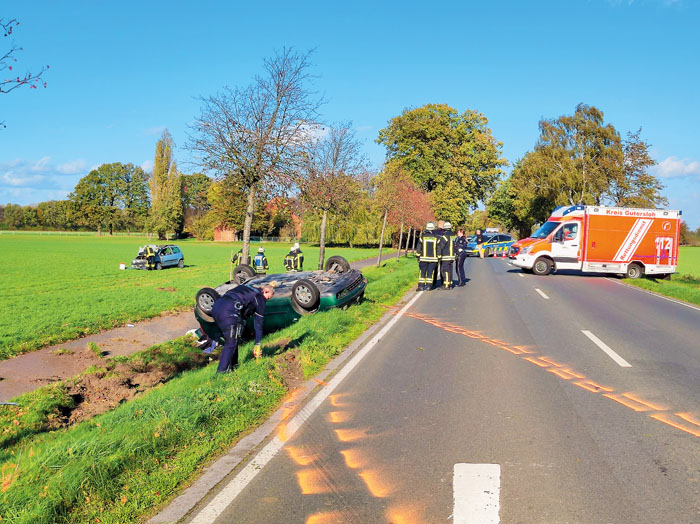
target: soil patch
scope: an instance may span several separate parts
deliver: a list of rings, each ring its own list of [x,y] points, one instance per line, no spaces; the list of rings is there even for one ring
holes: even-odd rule
[[[283,353],[276,360],[276,364],[275,369],[277,373],[281,378],[288,391],[293,391],[299,388],[304,384],[306,380],[303,373],[302,367],[298,360],[298,350],[294,349]]]

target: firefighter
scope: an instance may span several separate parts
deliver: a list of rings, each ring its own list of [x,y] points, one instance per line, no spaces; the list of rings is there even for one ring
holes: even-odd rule
[[[253,353],[256,359],[262,357],[261,342],[266,301],[274,295],[274,288],[266,284],[262,289],[258,289],[244,285],[240,285],[227,292],[213,303],[211,314],[222,333],[225,341],[219,360],[217,373],[224,373],[232,371],[238,364],[238,344],[246,321],[249,317],[254,317],[255,341]]]
[[[243,250],[241,249],[232,257],[231,261],[234,267],[236,267],[243,264]],[[250,263],[250,255],[249,255],[246,262],[245,263],[249,265]]]
[[[286,272],[298,272],[303,270],[303,262],[304,258],[298,243],[295,243],[292,247],[289,253],[285,256],[284,261]]]
[[[467,257],[467,252],[466,250],[468,241],[464,229],[458,229],[457,237],[455,241],[456,268],[458,277],[458,282],[456,285],[461,287],[466,284],[466,280],[464,267],[464,263]]]
[[[434,281],[434,273],[438,263],[437,252],[437,239],[435,235],[435,224],[432,222],[427,222],[425,230],[421,235],[419,241],[419,247],[418,258],[420,271],[417,291],[424,291],[432,289]]]
[[[439,255],[440,271],[442,279],[442,289],[447,290],[452,289],[452,270],[455,257],[454,252],[454,237],[451,228],[451,222],[444,222],[443,228],[441,234],[438,238],[438,244],[437,246]]]
[[[442,283],[438,284],[439,281],[441,281],[441,253],[440,249],[436,246],[436,250],[437,262],[434,270],[433,281],[436,287],[442,286]],[[436,228],[433,233],[436,238],[438,239],[443,235],[444,231],[445,220],[438,220]]]
[[[155,256],[156,254],[151,245],[146,245],[145,250],[147,266],[148,269],[151,270],[155,269]]]
[[[256,274],[261,275],[265,275],[268,269],[268,261],[265,255],[265,251],[263,247],[260,247],[257,254],[253,257],[253,268]]]

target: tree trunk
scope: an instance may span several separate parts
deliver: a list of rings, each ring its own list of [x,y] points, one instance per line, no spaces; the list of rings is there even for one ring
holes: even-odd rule
[[[110,222],[109,227],[109,235],[112,236],[113,236],[113,224],[114,223]]]
[[[250,250],[250,235],[255,204],[254,187],[249,187],[249,194],[247,198],[247,205],[244,223],[243,238],[243,244],[242,248],[243,252],[243,263],[247,263]]]
[[[413,242],[412,250],[415,255],[416,252],[416,247],[417,237],[416,233],[417,231],[418,230],[414,231],[414,235]]]
[[[376,266],[379,267],[381,262],[382,252],[383,242],[386,224],[387,218],[388,210],[385,210],[383,221],[382,230],[381,230],[379,246],[379,252]]]
[[[411,226],[407,235],[406,245],[404,255],[406,258],[408,255],[409,247],[411,244],[411,236],[414,230]]]
[[[101,225],[98,225],[97,228],[97,235],[98,237],[101,236]]]
[[[400,235],[398,245],[397,254],[396,258],[398,262],[400,256],[402,243],[403,241],[403,222],[401,222],[400,229]]]
[[[321,270],[323,269],[325,254],[326,229],[327,225],[327,210],[323,210],[322,219],[320,229],[320,238],[319,242],[320,246],[319,260],[318,269]]]

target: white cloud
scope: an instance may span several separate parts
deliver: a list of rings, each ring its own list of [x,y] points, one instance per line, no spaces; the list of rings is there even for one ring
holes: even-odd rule
[[[140,166],[144,171],[149,173],[152,171],[154,162],[151,160],[145,160]]]
[[[27,205],[54,199],[63,199],[72,191],[80,178],[88,173],[87,163],[81,159],[57,165],[52,162],[50,157],[43,157],[37,161],[18,159],[8,162],[0,162],[0,193],[3,203],[13,203],[23,205]]]
[[[665,159],[652,169],[652,173],[659,178],[676,178],[694,176],[700,176],[700,161],[691,161],[687,159],[680,160],[673,156],[672,156]]]

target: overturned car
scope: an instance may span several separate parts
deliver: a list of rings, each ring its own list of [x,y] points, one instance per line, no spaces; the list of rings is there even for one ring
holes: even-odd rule
[[[359,270],[353,269],[343,257],[335,256],[329,258],[325,265],[325,270],[297,272],[256,276],[253,268],[247,265],[239,265],[235,270],[233,279],[214,288],[204,287],[197,292],[194,314],[205,334],[214,340],[223,342],[221,333],[210,314],[214,303],[219,297],[231,289],[242,284],[257,288],[271,284],[275,289],[275,293],[266,303],[264,323],[264,330],[268,332],[288,326],[304,315],[347,305],[361,300],[368,282]],[[252,318],[248,327],[252,329]]]

